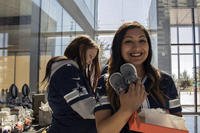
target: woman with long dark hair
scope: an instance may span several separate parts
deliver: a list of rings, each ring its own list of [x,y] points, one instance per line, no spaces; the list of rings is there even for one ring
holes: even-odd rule
[[[173,107],[169,107],[169,102],[177,98],[178,96],[176,88],[174,83],[171,77],[167,74],[163,72],[151,65],[152,53],[152,49],[150,37],[148,32],[142,25],[137,22],[126,22],[118,29],[115,35],[112,43],[111,52],[111,56],[108,67],[108,78],[104,83],[100,78],[97,90],[98,102],[95,108],[95,117],[96,121],[97,129],[99,133],[106,133],[111,132],[113,133],[124,132],[122,133],[129,132],[127,123],[133,113],[139,111],[142,106],[148,108],[161,108],[172,114],[181,116],[181,108],[178,104]],[[117,72],[120,73],[120,68],[124,63],[129,63],[135,66],[137,73],[138,78],[136,82],[130,83],[127,91],[123,91],[119,93],[117,93],[109,81],[112,74]]]

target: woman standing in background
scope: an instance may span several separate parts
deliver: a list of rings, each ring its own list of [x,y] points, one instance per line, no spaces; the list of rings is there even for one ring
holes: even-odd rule
[[[48,101],[51,108],[53,112],[52,117],[52,122],[48,132],[51,133],[96,133],[96,129],[93,111],[95,105],[94,92],[94,88],[96,88],[98,79],[100,74],[100,68],[98,54],[99,56],[99,49],[96,43],[92,39],[87,36],[80,36],[76,38],[69,44],[64,53],[64,56],[53,57],[47,64],[45,77],[43,81],[47,81],[48,85]]]

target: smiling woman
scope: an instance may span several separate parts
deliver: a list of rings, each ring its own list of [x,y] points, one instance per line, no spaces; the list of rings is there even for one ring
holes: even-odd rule
[[[161,108],[165,111],[171,114],[181,116],[181,108],[180,104],[176,104],[176,106],[170,106],[169,104],[176,100],[179,101],[177,91],[174,83],[171,77],[167,74],[155,68],[151,63],[152,53],[152,49],[150,37],[146,29],[142,25],[137,22],[126,22],[118,29],[115,35],[112,43],[111,52],[111,57],[109,61],[107,78],[110,79],[114,73],[122,73],[120,69],[124,64],[128,63],[135,66],[137,73],[137,81],[133,82],[127,84],[126,88],[120,88],[128,91],[117,93],[109,81],[110,80],[101,80],[105,78],[104,75],[100,78],[96,92],[98,97],[98,101],[95,107],[95,117],[96,121],[97,129],[99,133],[105,133],[109,132],[116,133],[120,132],[123,133],[130,133],[129,128],[127,124],[133,112],[139,112],[143,109],[148,108]],[[122,74],[122,78],[126,78]]]
[[[143,63],[146,59],[148,55],[149,48],[147,40],[143,31],[140,30],[142,29],[137,28],[136,29],[132,29],[127,31],[122,42],[122,56],[123,56],[125,61],[128,62],[132,63],[135,67],[142,68],[142,61]]]

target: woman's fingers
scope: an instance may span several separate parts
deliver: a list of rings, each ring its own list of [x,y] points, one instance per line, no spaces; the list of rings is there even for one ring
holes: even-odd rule
[[[136,95],[133,97],[137,97],[138,98],[138,102],[142,102],[141,103],[145,100],[147,95],[145,89],[144,85],[142,84],[141,80],[137,80],[137,81],[134,85],[134,83],[130,85],[130,88],[129,88],[132,94],[132,95]]]
[[[141,98],[142,98],[142,99],[146,97],[145,87],[144,86],[141,82],[141,80],[139,80],[135,83],[131,83],[129,86],[129,88],[127,92],[125,90],[120,92],[120,95],[129,95],[131,97],[138,98],[136,97]]]
[[[125,110],[129,110],[127,111],[133,112],[137,110],[141,105],[146,97],[146,93],[144,87],[144,86],[141,82],[141,80],[135,83],[131,83],[129,86],[129,88],[127,92],[126,91],[122,91],[119,96],[120,96],[120,100],[121,108],[123,108]]]

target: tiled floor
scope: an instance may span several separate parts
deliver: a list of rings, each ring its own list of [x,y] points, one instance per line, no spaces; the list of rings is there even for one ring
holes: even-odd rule
[[[184,115],[185,120],[187,129],[189,130],[189,133],[200,133],[200,116],[198,115]]]

